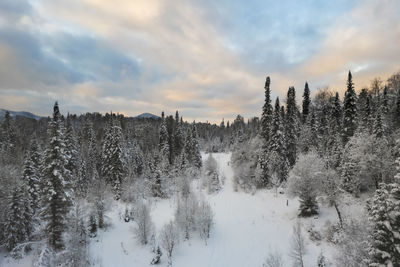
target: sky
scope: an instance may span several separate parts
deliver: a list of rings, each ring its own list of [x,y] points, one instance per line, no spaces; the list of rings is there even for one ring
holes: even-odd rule
[[[343,96],[348,70],[352,71],[356,89],[368,86],[373,78],[380,77],[385,80],[392,74],[400,70],[400,0],[338,0],[334,1],[308,0],[301,1],[239,0],[15,0],[0,0],[0,108],[29,111],[39,115],[50,115],[54,101],[59,101],[61,111],[79,114],[89,112],[118,112],[131,117],[146,112],[159,115],[163,111],[172,115],[177,109],[186,120],[215,122],[232,119],[239,113],[246,118],[260,115],[264,97],[264,84],[266,76],[271,76],[272,97],[284,99],[289,86],[295,86],[299,101],[307,80],[313,92],[327,86]]]

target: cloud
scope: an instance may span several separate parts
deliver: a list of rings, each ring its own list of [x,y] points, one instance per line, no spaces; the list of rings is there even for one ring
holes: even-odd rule
[[[8,0],[0,4],[0,9],[7,10],[0,20],[0,95],[11,100],[1,102],[3,108],[14,108],[12,98],[27,95],[33,100],[28,110],[44,115],[50,113],[52,101],[59,100],[63,109],[76,113],[92,111],[106,112],[111,110],[129,115],[147,112],[159,114],[162,109],[171,114],[178,108],[187,119],[218,121],[223,118],[232,119],[239,113],[247,117],[260,114],[263,100],[263,86],[266,74],[272,77],[273,97],[284,97],[289,86],[294,84],[300,97],[304,81],[308,80],[312,89],[332,84],[335,88],[344,87],[347,69],[354,70],[356,85],[377,75],[386,75],[398,68],[399,18],[399,4],[394,0],[374,1],[339,1],[331,2],[311,0],[282,2],[254,0],[246,1],[145,0],[130,1],[84,0],[57,1],[41,0],[30,2],[19,0],[14,2]]]
[[[339,18],[336,23],[332,25],[328,32],[327,37],[319,51],[311,57],[303,67],[305,75],[312,77],[329,77],[326,81],[337,87],[340,87],[339,77],[341,77],[341,87],[344,87],[346,74],[348,70],[353,70],[356,82],[358,81],[359,87],[369,85],[369,81],[375,76],[382,76],[386,77],[396,71],[398,71],[400,59],[399,47],[400,41],[400,26],[398,22],[400,18],[400,2],[395,0],[373,1],[364,1],[350,12]]]

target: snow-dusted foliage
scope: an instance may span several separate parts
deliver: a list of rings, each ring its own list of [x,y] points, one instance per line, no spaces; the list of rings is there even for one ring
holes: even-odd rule
[[[357,196],[361,192],[370,189],[377,189],[380,182],[389,182],[393,179],[394,169],[393,161],[388,141],[386,139],[382,138],[377,139],[375,135],[361,134],[350,138],[344,149],[342,159],[340,166],[341,174],[341,185],[344,190]]]
[[[321,189],[324,177],[326,170],[324,161],[314,152],[311,152],[307,154],[301,154],[296,164],[290,173],[289,177],[288,186],[290,191],[293,196],[298,196],[300,201],[299,216],[310,216],[318,214],[318,206],[316,200],[316,198]]]
[[[138,227],[135,230],[135,235],[138,241],[143,245],[147,245],[149,242],[151,237],[154,233],[154,227],[150,214],[150,208],[148,204],[143,202],[140,202],[136,205],[134,215],[135,222],[136,222]]]
[[[257,137],[248,141],[244,141],[237,144],[236,147],[237,147],[232,155],[231,162],[235,171],[235,182],[234,186],[238,187],[247,192],[254,192],[258,185],[261,187],[264,186],[262,181],[264,173],[263,174],[264,169],[261,169],[259,157],[261,154],[260,146],[262,145],[262,139]]]
[[[221,188],[221,184],[219,176],[219,172],[218,165],[216,161],[213,157],[211,153],[210,153],[204,164],[204,169],[206,182],[206,186],[208,191],[208,193],[213,193],[219,191]]]

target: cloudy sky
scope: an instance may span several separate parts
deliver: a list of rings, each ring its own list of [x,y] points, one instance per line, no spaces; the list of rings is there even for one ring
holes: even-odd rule
[[[371,79],[378,76],[385,80],[392,73],[400,70],[400,0],[343,0],[331,1],[309,0],[300,1],[228,0],[0,0],[0,108],[31,111],[40,115],[50,115],[53,102],[58,99],[63,112],[81,113],[94,111],[105,112],[112,110],[131,116],[146,112],[158,114],[163,110],[172,114],[177,108],[187,120],[218,121],[223,118],[230,119],[240,113],[246,117],[259,116],[263,100],[263,87],[266,75],[271,76],[273,95],[283,97],[289,85],[294,85],[301,96],[306,79],[312,90],[327,86],[340,92],[344,90],[347,70],[352,70],[357,89],[369,85]]]

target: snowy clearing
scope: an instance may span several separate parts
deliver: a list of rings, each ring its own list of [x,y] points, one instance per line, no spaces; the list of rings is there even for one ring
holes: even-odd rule
[[[253,195],[241,192],[234,192],[232,182],[233,172],[229,164],[231,153],[219,153],[213,155],[218,162],[221,174],[226,177],[225,184],[221,191],[212,195],[203,194],[212,206],[215,216],[215,224],[207,244],[196,235],[188,241],[180,242],[173,256],[173,266],[181,267],[192,266],[261,266],[269,250],[280,252],[286,264],[292,264],[289,255],[292,229],[298,218],[298,200],[289,198],[289,205],[285,206],[288,198],[284,193],[276,196],[273,190],[262,190]],[[112,226],[105,232],[99,232],[98,238],[92,239],[90,250],[95,266],[113,267],[122,266],[149,266],[153,255],[149,246],[141,246],[134,237],[133,229],[137,226],[133,221],[126,223],[121,217],[125,209],[125,205],[115,202],[109,215]],[[173,199],[167,199],[153,203],[151,215],[158,233],[163,225],[174,218],[175,203]],[[332,258],[333,248],[324,242],[317,244],[306,239],[307,253],[305,259],[306,266],[311,266],[315,264],[318,255],[322,250],[328,259]],[[336,220],[334,209],[323,207],[318,218],[301,219],[304,235],[307,236],[306,229],[312,225],[318,230],[328,219],[335,224]],[[198,192],[202,190],[195,180],[193,186]],[[167,264],[166,256],[162,255],[162,266]]]

